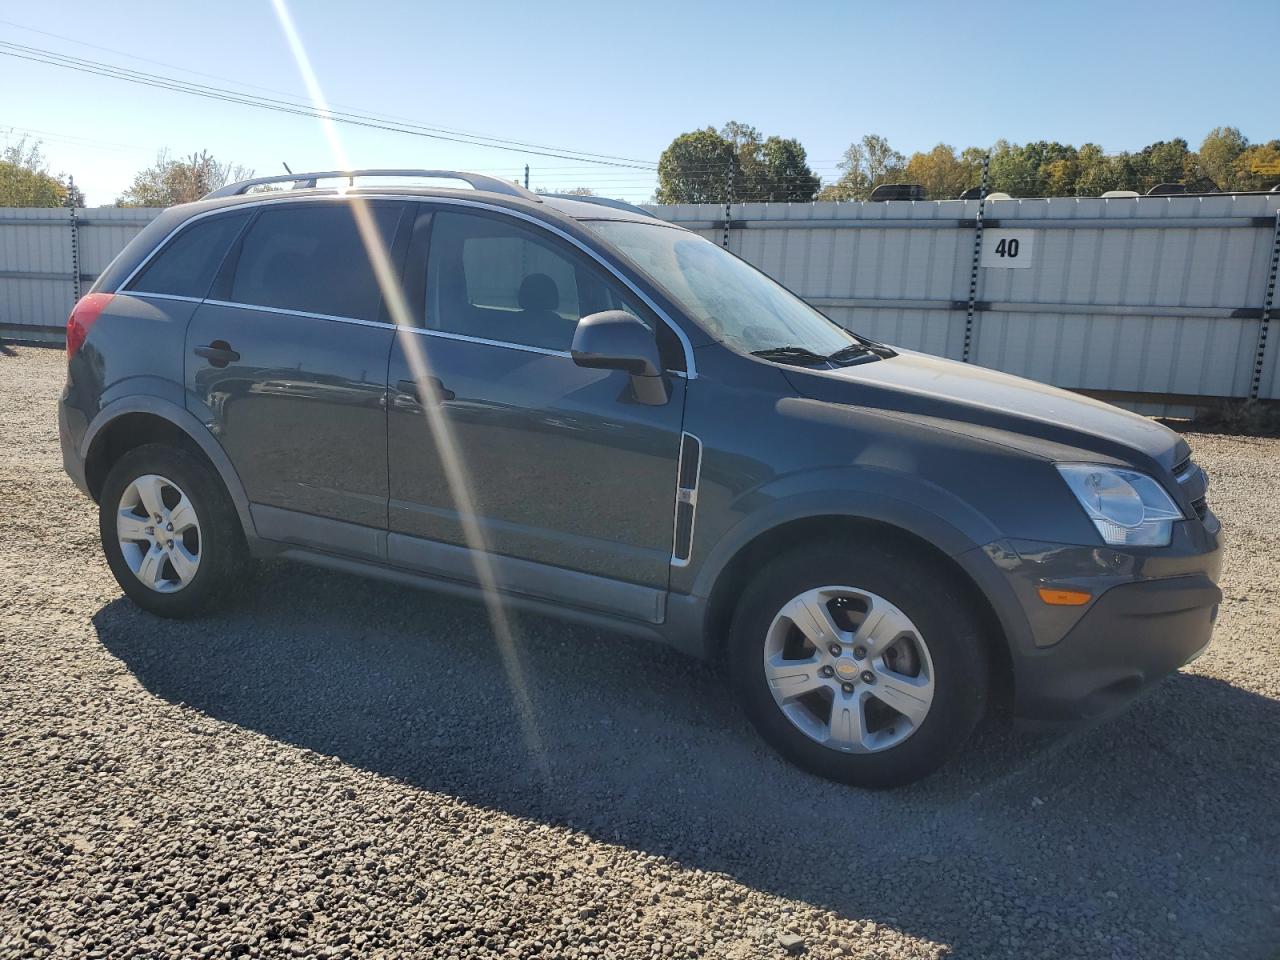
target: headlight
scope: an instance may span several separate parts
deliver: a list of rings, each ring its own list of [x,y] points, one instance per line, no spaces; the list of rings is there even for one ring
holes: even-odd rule
[[[1162,486],[1149,476],[1133,470],[1090,464],[1056,464],[1058,470],[1107,544],[1114,545],[1166,546],[1171,542],[1173,521],[1183,519],[1182,513]]]

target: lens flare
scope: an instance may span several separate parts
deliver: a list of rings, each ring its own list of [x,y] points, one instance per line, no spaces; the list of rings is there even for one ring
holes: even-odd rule
[[[483,593],[484,602],[518,713],[523,739],[539,774],[549,780],[550,772],[535,719],[517,643],[516,630],[501,599],[485,536],[479,521],[464,460],[441,405],[422,404],[426,427],[441,464],[471,557],[477,581]],[[415,382],[426,389],[434,375],[420,336],[414,333],[413,319],[400,282],[366,200],[354,191],[347,198],[360,234]],[[312,101],[325,113],[329,107],[285,1],[273,0],[275,12]],[[324,116],[319,119],[339,170],[353,170],[333,121]]]

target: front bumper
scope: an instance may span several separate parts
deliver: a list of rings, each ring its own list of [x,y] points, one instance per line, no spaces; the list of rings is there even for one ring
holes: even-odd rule
[[[1196,657],[1209,643],[1222,595],[1216,584],[1221,573],[1223,545],[1220,526],[1211,513],[1203,519],[1178,523],[1171,546],[1126,552],[1113,549],[1003,540],[981,549],[991,566],[984,586],[1006,631],[1013,675],[1013,711],[1016,718],[1037,725],[1055,725],[1096,718],[1123,706],[1145,689]],[[1037,592],[1041,586],[1089,591],[1095,598],[1085,607],[1052,606],[1043,602]]]
[[[1102,595],[1061,642],[1023,658],[1015,667],[1015,713],[1020,719],[1044,724],[1058,724],[1101,717],[1123,706],[1149,686],[1198,656],[1209,644],[1222,593],[1208,576],[1201,575],[1132,582],[1114,587]]]

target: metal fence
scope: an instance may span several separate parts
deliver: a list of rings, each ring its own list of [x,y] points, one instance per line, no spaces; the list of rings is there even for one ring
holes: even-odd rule
[[[848,327],[896,345],[971,362],[1104,396],[1153,413],[1180,413],[1225,399],[1280,399],[1280,348],[1267,342],[1280,256],[1280,195],[1108,198],[1077,198],[859,203],[680,205],[651,208],[657,216],[692,229],[742,256]],[[72,303],[122,246],[160,211],[104,208],[85,210],[0,210],[0,337],[59,340]]]
[[[1198,197],[1076,198],[860,203],[685,205],[652,208],[658,217],[690,228],[750,261],[847,327],[900,346],[964,360],[1118,400],[1155,412],[1179,412],[1226,398],[1280,399],[1280,372],[1275,345],[1267,349],[1267,329],[1276,294],[1276,272],[1280,249],[1280,197],[1219,195]]]
[[[65,338],[65,321],[74,303],[129,240],[162,211],[149,208],[98,208],[86,209],[0,208],[0,338],[60,342]]]

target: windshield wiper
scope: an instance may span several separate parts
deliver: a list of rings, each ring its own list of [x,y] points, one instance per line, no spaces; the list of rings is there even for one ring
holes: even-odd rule
[[[797,364],[826,362],[829,358],[803,347],[790,345],[752,351],[752,355],[768,360],[780,362]]]
[[[853,343],[828,355],[826,359],[833,362],[839,362],[875,352],[868,346],[862,343]]]

